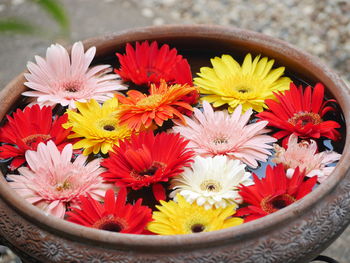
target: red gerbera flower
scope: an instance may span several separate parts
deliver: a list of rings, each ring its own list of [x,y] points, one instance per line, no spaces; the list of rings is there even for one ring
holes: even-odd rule
[[[126,46],[126,54],[124,55],[117,53],[116,54],[119,60],[121,66],[120,69],[115,69],[115,72],[121,76],[123,80],[132,82],[138,85],[149,85],[152,83],[158,84],[162,78],[169,84],[187,84],[193,86],[191,69],[186,59],[177,54],[177,50],[175,48],[171,49],[166,44],[158,48],[158,44],[155,40],[149,45],[148,41],[141,42],[143,43],[136,42],[135,50],[129,42]]]
[[[340,128],[339,123],[330,120],[325,122],[322,118],[327,112],[336,110],[330,106],[325,106],[330,102],[335,102],[335,100],[328,100],[324,102],[324,86],[320,83],[316,84],[312,92],[310,85],[307,87],[303,93],[303,86],[296,87],[292,82],[290,85],[290,90],[275,95],[278,101],[272,100],[270,99],[265,101],[270,111],[265,111],[258,114],[257,115],[260,119],[269,121],[269,125],[282,130],[275,133],[274,136],[278,139],[285,137],[282,144],[286,146],[289,136],[294,133],[297,136],[305,139],[308,138],[319,138],[323,136],[333,140],[338,140],[341,134],[334,128]]]
[[[184,139],[178,134],[174,134],[160,133],[154,136],[153,132],[142,132],[137,135],[133,134],[130,140],[121,142],[119,146],[114,147],[114,152],[110,152],[110,157],[103,160],[101,164],[109,170],[101,174],[107,182],[115,182],[117,186],[130,187],[135,190],[152,185],[154,194],[157,200],[164,199],[165,195],[164,190],[158,182],[167,182],[171,178],[183,172],[183,168],[189,166],[194,153],[193,151],[186,148],[188,141]]]
[[[61,150],[69,142],[65,142],[67,136],[70,132],[70,129],[63,129],[62,124],[66,122],[68,117],[66,114],[54,120],[52,118],[52,108],[48,106],[41,107],[38,105],[34,105],[30,107],[26,107],[23,111],[19,108],[13,115],[13,117],[7,115],[8,122],[4,127],[0,128],[0,142],[4,144],[0,148],[0,159],[5,159],[14,157],[11,164],[11,168],[12,170],[17,168],[25,162],[24,154],[28,150],[37,150],[37,145],[41,142],[45,143],[51,139],[58,147]]]
[[[317,181],[317,175],[305,181],[305,172],[300,172],[298,166],[295,170],[293,176],[289,179],[286,175],[283,165],[280,164],[274,167],[268,166],[267,165],[265,178],[259,179],[254,173],[253,176],[255,185],[247,186],[242,185],[239,187],[241,191],[239,192],[243,199],[244,203],[248,204],[248,206],[237,210],[236,216],[243,216],[246,222],[257,219],[277,211],[293,203],[312,191],[313,188]]]
[[[82,196],[80,198],[81,203],[80,208],[70,208],[73,210],[65,214],[68,216],[68,221],[76,223],[84,226],[115,232],[125,233],[140,234],[144,231],[145,227],[152,217],[152,210],[146,206],[141,205],[143,199],[139,199],[134,205],[126,204],[126,188],[121,188],[116,198],[113,190],[111,189],[106,192],[104,201],[104,205],[95,200],[90,196],[86,197]]]

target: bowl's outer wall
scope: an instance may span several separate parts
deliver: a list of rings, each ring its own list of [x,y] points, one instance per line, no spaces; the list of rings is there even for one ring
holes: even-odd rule
[[[280,211],[261,219],[232,228],[215,232],[178,236],[149,236],[118,234],[83,227],[46,215],[40,210],[24,201],[10,189],[4,178],[0,175],[0,240],[23,256],[26,262],[91,262],[96,259],[102,262],[257,262],[307,262],[313,258],[330,244],[343,231],[350,221],[350,183],[348,139],[346,143],[342,158],[329,179],[305,198]],[[136,29],[101,38],[90,39],[84,42],[86,48],[93,45],[97,47],[97,58],[113,54],[116,50],[122,51],[126,43],[148,39],[166,43],[184,50],[221,50],[229,52],[250,52],[254,54],[262,54],[275,59],[278,65],[283,65],[302,78],[312,83],[319,81],[325,84],[342,108],[346,122],[346,130],[349,130],[349,106],[350,98],[349,91],[339,77],[315,58],[281,41],[253,32],[233,28],[216,26],[162,26]],[[0,93],[0,118],[3,118],[8,110],[13,107],[25,88],[23,84],[24,78],[22,73]]]

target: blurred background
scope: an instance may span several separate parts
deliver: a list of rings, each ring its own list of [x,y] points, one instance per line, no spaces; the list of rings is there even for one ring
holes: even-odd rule
[[[350,0],[224,0],[0,0],[0,90],[15,76],[25,69],[27,61],[32,60],[36,54],[44,56],[47,47],[52,43],[68,44],[91,37],[108,34],[122,30],[141,26],[171,24],[190,24],[194,23],[228,25],[257,31],[286,41],[318,57],[342,76],[345,80],[350,81]],[[332,257],[342,263],[350,262],[350,227],[339,239],[330,246],[323,254]],[[0,246],[0,262],[20,262],[12,252]]]

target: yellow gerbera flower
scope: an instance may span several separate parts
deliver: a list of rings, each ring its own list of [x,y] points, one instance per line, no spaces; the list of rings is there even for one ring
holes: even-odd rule
[[[199,206],[195,203],[191,204],[186,201],[179,193],[177,196],[178,203],[171,201],[168,202],[160,201],[162,206],[155,206],[160,210],[154,212],[152,217],[154,221],[150,222],[147,227],[149,231],[162,235],[189,234],[193,233],[206,232],[222,229],[239,225],[243,223],[243,218],[231,217],[235,212],[236,205],[231,205],[225,208],[211,209],[206,210],[203,206]]]
[[[93,152],[95,154],[101,151],[104,155],[105,154],[112,149],[114,145],[119,145],[119,141],[131,137],[132,131],[125,125],[120,125],[117,115],[118,101],[115,97],[106,101],[102,106],[93,99],[86,103],[76,102],[76,105],[79,112],[76,112],[72,110],[67,110],[68,116],[68,122],[62,126],[66,128],[72,127],[73,134],[69,135],[68,138],[83,138],[74,144],[72,148],[77,149],[84,148],[83,154],[88,155]]]
[[[224,55],[220,58],[216,57],[210,60],[214,68],[204,67],[200,68],[200,73],[197,73],[199,77],[194,79],[195,85],[199,86],[201,94],[209,94],[201,98],[213,104],[214,107],[219,107],[227,103],[230,114],[241,103],[243,107],[243,112],[251,108],[256,111],[261,112],[267,107],[263,101],[274,98],[273,92],[288,90],[291,80],[287,77],[280,77],[283,75],[285,68],[281,67],[271,70],[275,60],[270,60],[266,57],[260,59],[260,55],[255,57],[253,61],[251,54],[247,54],[241,67],[230,55]]]

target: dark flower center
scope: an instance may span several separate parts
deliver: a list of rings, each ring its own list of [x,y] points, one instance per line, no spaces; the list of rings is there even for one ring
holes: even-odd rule
[[[119,232],[124,228],[121,225],[116,222],[108,222],[104,224],[100,227],[100,229],[113,232]]]
[[[80,90],[81,84],[79,81],[70,81],[68,82],[63,84],[63,89],[68,92],[74,93]]]
[[[165,74],[158,69],[156,68],[148,68],[147,67],[146,72],[147,77],[149,77],[153,75],[158,76],[162,74],[164,75]]]
[[[295,202],[296,201],[295,197],[292,196],[288,194],[283,194],[273,197],[269,196],[264,198],[261,202],[260,204],[262,209],[263,210],[267,213],[272,213],[277,211]]]
[[[111,125],[107,125],[103,126],[103,129],[107,131],[111,131],[115,130],[115,127]]]
[[[249,91],[246,89],[239,89],[238,91],[241,93],[247,93]]]
[[[103,217],[99,220],[95,222],[92,226],[94,228],[114,232],[120,232],[126,228],[127,228],[127,225],[125,221],[121,218],[117,218],[112,215],[108,215],[108,216]]]
[[[204,231],[205,229],[205,227],[201,224],[194,224],[196,225],[192,225],[191,229],[192,233],[199,233]]]
[[[319,114],[311,112],[298,112],[300,113],[295,113],[292,118],[288,119],[288,122],[295,126],[299,126],[303,127],[309,123],[311,123],[315,125],[320,124],[322,121],[322,119]]]
[[[159,169],[163,169],[162,170],[167,166],[165,164],[160,162],[154,161],[150,167],[142,171],[134,171],[132,172],[132,176],[141,180],[142,180],[144,176],[154,176]]]
[[[217,138],[213,140],[214,144],[216,145],[223,144],[227,144],[228,143],[228,139],[226,138]]]
[[[34,134],[32,135],[31,135],[22,139],[22,140],[25,144],[31,148],[35,147],[36,146],[41,142],[44,142],[51,138],[51,136],[46,134]]]
[[[239,85],[238,87],[234,87],[236,88],[234,89],[240,93],[244,93],[242,94],[249,93],[251,89],[249,87],[242,85],[244,86]]]
[[[153,167],[152,165],[149,169],[139,172],[140,177],[141,176],[146,176],[144,175],[152,176],[156,173],[159,168],[159,167],[153,165]]]
[[[207,188],[209,191],[215,190],[217,188],[213,185],[208,185]]]
[[[200,188],[202,191],[217,192],[218,192],[222,190],[222,187],[219,181],[213,180],[205,180],[200,184]]]
[[[287,200],[280,199],[276,199],[278,200],[273,200],[271,203],[273,207],[277,209],[281,209],[287,206],[288,205],[286,201]]]

